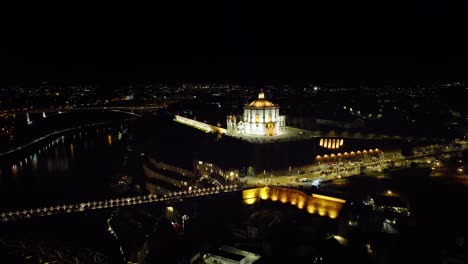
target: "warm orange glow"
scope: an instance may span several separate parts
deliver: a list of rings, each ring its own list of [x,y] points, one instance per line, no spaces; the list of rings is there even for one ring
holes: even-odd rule
[[[320,141],[319,146],[323,146],[323,139],[320,139]]]
[[[249,104],[249,107],[258,108],[274,107],[275,105],[271,102],[265,99],[258,99],[256,100],[255,100]]]
[[[351,151],[350,155],[353,156],[355,155],[355,152],[353,151]]]
[[[335,158],[337,156],[335,154],[331,154],[330,156],[331,158]]]
[[[267,187],[263,187],[265,188],[260,189],[260,198],[264,200],[268,199],[269,197],[269,188]]]
[[[318,214],[321,216],[325,216],[327,212],[326,212],[325,208],[321,207],[319,207],[318,210]]]
[[[258,193],[258,189],[250,189],[246,190],[243,190],[242,195],[244,203],[248,204],[252,204],[256,202],[257,200]]]
[[[281,187],[264,187],[260,188],[250,189],[243,191],[243,195],[244,203],[248,205],[254,204],[260,200],[258,198],[265,200],[269,199],[273,201],[279,201],[283,203],[291,203],[291,205],[295,205],[299,209],[306,209],[308,213],[312,214],[317,213],[321,216],[328,216],[333,219],[338,217],[339,212],[346,201],[342,199],[323,195],[313,194],[310,196],[298,190]]]
[[[328,214],[331,219],[333,219],[337,218],[338,214],[337,212],[333,210],[329,210]]]
[[[254,204],[257,200],[257,198],[247,198],[249,199],[244,199],[244,203],[248,205],[250,205]]]
[[[297,195],[293,195],[290,197],[290,201],[291,205],[296,205],[297,203]]]
[[[314,214],[316,210],[315,206],[312,204],[311,204],[307,206],[307,210],[310,214]]]
[[[318,198],[319,199],[331,201],[335,202],[344,203],[347,201],[345,200],[329,196],[322,195],[316,194],[312,194],[313,199],[314,198]]]
[[[323,157],[326,159],[329,158],[329,157],[326,153]]]
[[[319,155],[317,155],[316,158],[318,160],[322,159],[323,158]]]
[[[279,190],[277,188],[273,188],[271,193],[270,198],[273,201],[277,201],[279,198]]]
[[[340,154],[339,152],[337,155],[338,158],[341,158],[342,156],[341,152]]]
[[[286,192],[282,192],[280,197],[280,201],[283,203],[289,202],[288,201],[288,194]]]
[[[256,123],[260,123],[260,116],[258,113],[255,117],[255,121]]]
[[[342,140],[341,138],[340,143],[340,144],[338,145],[343,146],[344,142],[343,138]]]
[[[304,199],[299,199],[298,204],[297,202],[297,206],[299,209],[303,209],[305,204],[305,203]]]

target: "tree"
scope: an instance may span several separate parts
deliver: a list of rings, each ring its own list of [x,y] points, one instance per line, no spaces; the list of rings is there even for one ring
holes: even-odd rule
[[[401,154],[406,158],[410,157],[414,155],[414,151],[413,147],[409,144],[404,144],[402,147]]]
[[[414,155],[414,150],[412,145],[408,142],[402,145],[401,155],[404,156],[406,161],[407,161],[408,157],[410,157]],[[407,163],[408,162],[405,162],[405,167]]]

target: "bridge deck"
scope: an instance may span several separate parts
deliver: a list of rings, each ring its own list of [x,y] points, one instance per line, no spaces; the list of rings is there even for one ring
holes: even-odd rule
[[[235,184],[231,185],[227,185],[209,188],[193,189],[194,190],[174,192],[160,197],[153,194],[148,195],[105,200],[74,204],[53,206],[19,211],[11,212],[4,212],[0,214],[0,221],[4,222],[30,218],[34,217],[52,215],[66,213],[70,213],[94,210],[120,207],[168,201],[196,197],[225,193],[233,192],[241,190],[240,186]]]

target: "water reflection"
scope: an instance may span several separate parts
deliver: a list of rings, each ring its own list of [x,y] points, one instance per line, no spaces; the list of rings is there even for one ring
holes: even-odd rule
[[[13,176],[16,176],[18,171],[17,165],[15,163],[13,166],[12,164],[11,171]]]
[[[107,142],[110,147],[112,144],[112,136],[113,135],[109,134],[107,136]]]
[[[37,169],[38,163],[38,161],[37,154],[35,153],[32,159],[32,165],[34,170]]]
[[[73,160],[75,158],[75,154],[74,147],[73,143],[70,143],[70,155]]]
[[[29,207],[41,204],[49,204],[48,199],[55,202],[59,199],[64,202],[68,199],[78,200],[108,196],[108,180],[114,175],[116,166],[123,166],[124,148],[119,141],[112,142],[119,135],[117,130],[114,135],[107,129],[100,129],[98,134],[93,133],[95,128],[87,133],[83,132],[66,135],[38,145],[35,153],[24,153],[24,156],[8,164],[0,164],[0,209],[16,205],[21,207],[25,204]],[[120,164],[118,158],[122,158]]]

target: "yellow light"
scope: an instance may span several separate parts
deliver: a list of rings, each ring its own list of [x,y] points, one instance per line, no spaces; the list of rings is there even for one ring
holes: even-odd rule
[[[257,200],[257,198],[247,198],[249,199],[244,199],[244,203],[248,205],[250,205],[254,204]]]
[[[312,194],[312,197],[321,199],[331,201],[342,203],[344,203],[347,201],[345,200],[333,197],[322,195],[316,194]]]
[[[387,194],[391,195],[393,193],[391,192],[393,191],[389,190],[388,189]]]
[[[290,198],[290,202],[292,205],[296,205],[297,203],[297,198],[295,195]]]
[[[288,196],[286,192],[282,192],[281,195],[280,200],[282,203],[286,203],[288,200]]]
[[[328,214],[331,219],[335,219],[338,215],[337,211],[333,210],[329,210]]]
[[[273,201],[277,201],[278,199],[278,194],[279,193],[275,192],[271,195],[271,200]]]
[[[298,204],[297,202],[297,206],[299,209],[303,209],[304,208],[305,200],[303,199],[299,199]]]
[[[269,198],[269,188],[267,187],[265,187],[261,189],[260,192],[260,198],[263,200],[265,200]]]
[[[321,207],[319,207],[318,210],[318,214],[321,216],[325,216],[326,215],[326,211],[325,208]]]
[[[258,190],[256,189],[249,189],[247,190],[243,190],[242,193],[243,200],[256,199],[258,195]]]

